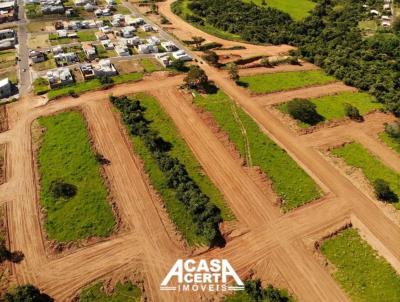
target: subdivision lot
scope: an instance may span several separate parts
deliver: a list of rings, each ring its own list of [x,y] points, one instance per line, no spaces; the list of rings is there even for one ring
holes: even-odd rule
[[[289,72],[285,72],[270,74],[271,73],[240,77],[240,82],[245,86],[251,91],[255,93],[270,93],[278,91],[288,90],[293,89],[315,85],[320,85],[329,83],[337,81],[336,79],[330,76],[326,75],[323,71],[319,70],[310,70],[312,71]]]
[[[145,71],[145,72],[150,73],[156,71],[162,70],[163,68],[155,59],[149,58],[145,58],[140,60],[140,64],[141,64]]]
[[[256,123],[225,94],[220,89],[216,94],[208,95],[197,95],[195,98],[195,104],[200,107],[211,113],[221,128],[229,135],[229,139],[234,143],[243,158],[245,158],[249,166],[259,166],[267,175],[272,181],[274,190],[282,199],[283,201],[282,207],[284,212],[321,197],[321,193],[318,187],[312,179],[278,146],[273,142],[261,131]]]
[[[321,251],[333,266],[330,270],[335,279],[339,282],[352,299],[354,301],[398,301],[400,289],[400,277],[388,262],[383,258],[363,240],[356,229],[349,228],[324,242],[321,247]]]
[[[2,69],[10,67],[16,65],[16,51],[14,50],[2,50],[4,51],[0,51],[0,68]]]
[[[49,48],[51,45],[48,34],[39,34],[37,35],[31,35],[28,40],[28,47],[31,49],[36,49]]]
[[[344,105],[347,103],[357,108],[362,116],[374,110],[383,108],[383,104],[377,102],[374,97],[366,93],[359,93],[345,92],[336,95],[324,96],[323,97],[310,99],[310,103],[311,102],[316,105],[316,109],[318,114],[323,118],[323,121],[339,120],[345,118],[345,109]],[[288,115],[287,103],[284,103],[277,106],[280,111]],[[299,122],[300,127],[307,127],[312,126],[308,124],[303,122]]]
[[[45,226],[49,239],[65,242],[96,236],[103,237],[110,235],[115,225],[112,209],[107,200],[107,191],[104,181],[100,175],[100,166],[89,143],[89,137],[81,113],[72,111],[62,113],[52,116],[40,118],[39,122],[40,126],[45,128],[41,143],[38,152],[38,167],[40,178],[40,202],[46,213]],[[56,196],[51,187],[58,180],[76,187],[76,194],[69,198]]]
[[[391,190],[398,196],[400,196],[400,190],[399,183],[400,175],[393,170],[382,163],[378,158],[373,155],[360,144],[359,143],[353,142],[354,143],[345,144],[344,146],[336,148],[331,151],[333,155],[343,158],[346,163],[351,166],[361,169],[365,176],[371,184],[377,179],[382,179],[389,183]],[[397,202],[393,204],[397,209],[400,209],[400,203]]]
[[[269,6],[285,12],[289,14],[294,20],[300,20],[306,17],[311,10],[315,7],[316,3],[312,1],[308,0],[271,0],[263,1],[267,4],[262,6],[263,0],[244,0],[244,2],[252,2],[260,6],[265,7]]]

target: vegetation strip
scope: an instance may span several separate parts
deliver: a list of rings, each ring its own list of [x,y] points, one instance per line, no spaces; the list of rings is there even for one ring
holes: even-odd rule
[[[336,81],[333,77],[325,75],[324,71],[318,70],[312,70],[310,71],[286,72],[261,74],[257,75],[248,76],[240,77],[240,83],[244,84],[247,87],[252,91],[256,93],[268,93],[299,88],[314,85],[319,85],[326,84]]]
[[[232,215],[224,202],[220,193],[205,175],[191,151],[178,133],[173,123],[155,99],[144,94],[140,94],[133,97],[134,101],[126,97],[117,98],[111,97],[112,104],[122,113],[122,121],[128,126],[135,149],[144,162],[146,171],[156,189],[162,196],[171,218],[185,238],[189,244],[213,244],[215,240],[220,239],[218,224],[223,219],[231,219]]]
[[[85,289],[80,293],[79,298],[79,302],[123,302],[127,301],[132,302],[140,302],[142,294],[141,295],[141,290],[130,281],[124,283],[118,282],[113,290],[112,294],[107,294],[103,289],[103,284],[99,282]]]
[[[377,158],[373,155],[368,152],[361,144],[353,142],[332,150],[332,154],[339,157],[343,158],[346,163],[351,166],[361,169],[364,174],[371,184],[374,184],[378,179],[382,179],[389,184],[390,188],[397,197],[400,196],[400,189],[398,185],[400,175],[390,168],[385,165]],[[398,209],[400,209],[400,203],[398,202],[394,202],[394,206]]]
[[[325,241],[321,247],[321,251],[335,267],[332,274],[350,296],[353,301],[398,301],[398,294],[400,291],[400,277],[387,261],[383,258],[363,240],[355,229],[350,228],[341,232],[334,237]]]
[[[89,136],[82,115],[78,112],[72,111],[38,119],[40,126],[45,128],[45,132],[42,134],[40,147],[38,151],[38,164],[40,179],[40,202],[46,213],[45,226],[49,239],[61,242],[65,242],[97,236],[104,237],[110,235],[115,225],[115,221],[111,207],[107,200],[107,189],[100,175],[99,165],[89,143]]]
[[[318,187],[315,183],[297,164],[287,153],[278,146],[263,133],[258,126],[245,112],[235,105],[231,99],[219,89],[218,93],[205,95],[198,94],[194,100],[195,104],[200,107],[211,113],[219,125],[229,136],[230,141],[234,143],[243,158],[246,158],[246,149],[250,150],[252,162],[255,166],[259,166],[263,172],[265,172],[272,181],[274,190],[284,201],[282,207],[285,212],[290,210],[320,197],[321,193]],[[232,111],[232,106],[236,107],[237,117],[240,119],[241,123],[236,119]],[[247,134],[248,148],[246,146],[246,139],[244,136],[241,125],[245,128]]]

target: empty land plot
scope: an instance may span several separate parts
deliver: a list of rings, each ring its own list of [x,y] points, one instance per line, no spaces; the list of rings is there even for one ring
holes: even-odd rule
[[[95,41],[96,41],[95,31],[93,30],[82,30],[77,32],[78,39],[80,42]]]
[[[200,107],[211,113],[221,128],[228,134],[229,138],[235,145],[243,158],[250,157],[245,153],[249,151],[253,166],[259,166],[268,176],[272,181],[274,190],[284,201],[282,207],[284,211],[288,211],[301,205],[321,197],[321,192],[316,184],[297,164],[289,155],[264,134],[253,119],[237,106],[226,94],[219,90],[216,94],[206,95],[197,95],[195,98],[195,104]],[[245,130],[247,137],[244,136],[243,127]],[[248,142],[248,149],[246,146],[246,139]]]
[[[136,72],[142,72],[145,70],[144,69],[140,63],[140,61],[136,59],[129,59],[127,60],[119,60],[115,62],[114,63],[115,68],[117,69],[119,74],[124,74]]]
[[[16,65],[16,51],[14,50],[2,50],[4,51],[0,51],[0,68],[2,69],[10,67]]]
[[[357,108],[362,116],[374,110],[383,108],[383,104],[377,102],[374,97],[366,93],[359,93],[345,92],[336,95],[326,96],[318,98],[310,99],[310,101],[316,105],[316,109],[318,114],[323,117],[323,119],[328,121],[336,119],[342,119],[346,116],[344,107],[345,103],[347,103]],[[277,106],[279,110],[286,114],[288,113],[287,106],[288,103],[284,103]],[[302,122],[299,122],[300,126],[307,127],[312,126]]]
[[[263,1],[267,4],[262,6],[263,0],[242,0],[249,3],[252,2],[260,6],[265,7],[272,7],[287,13],[295,20],[300,20],[306,17],[312,9],[316,6],[316,2],[308,0],[269,0]]]
[[[131,96],[130,98],[139,100],[146,109],[144,115],[145,119],[150,121],[150,129],[157,131],[163,139],[171,144],[171,150],[167,152],[170,156],[178,159],[180,163],[184,165],[190,178],[197,184],[202,192],[210,198],[210,202],[216,205],[221,211],[221,215],[224,220],[232,220],[233,216],[222,195],[204,172],[194,155],[178,132],[170,117],[166,113],[155,98],[146,94],[142,93]],[[160,169],[157,163],[148,150],[139,136],[132,136],[132,140],[135,150],[144,162],[145,169],[150,178],[152,183],[156,189],[161,195],[172,220],[190,245],[205,243],[205,239],[201,236],[197,234],[196,226],[187,210],[181,201],[179,201],[174,190],[167,186],[168,181],[166,176]]]
[[[0,105],[0,133],[5,131],[8,130],[7,110],[5,105]]]
[[[41,138],[41,143],[38,153],[38,164],[40,179],[40,202],[46,213],[45,226],[49,239],[61,242],[66,242],[96,236],[105,237],[111,234],[115,224],[113,213],[110,205],[107,200],[107,190],[100,173],[100,167],[90,146],[88,134],[83,117],[79,112],[72,111],[38,119],[39,123],[45,130]],[[56,181],[60,181],[75,188],[76,194],[69,194],[69,197],[57,197],[53,188]]]
[[[389,136],[386,132],[383,132],[379,134],[379,138],[387,145],[394,150],[400,154],[400,140],[397,140]]]
[[[0,184],[3,184],[5,181],[6,176],[5,169],[6,164],[5,160],[6,154],[6,148],[5,144],[0,144]]]
[[[100,282],[93,285],[85,289],[80,293],[79,298],[79,302],[121,302],[125,301],[134,302],[140,302],[142,294],[140,289],[129,281],[124,283],[118,282],[113,289],[112,293],[108,294],[104,291],[104,285]]]
[[[145,71],[145,72],[150,73],[156,71],[162,70],[163,68],[155,59],[149,58],[145,58],[141,60],[140,61],[140,62]]]
[[[248,76],[241,77],[239,80],[253,92],[258,93],[270,93],[274,92],[295,89],[315,85],[321,85],[337,81],[335,78],[327,75],[321,70],[310,70],[312,71],[289,72],[271,73]]]
[[[336,148],[331,151],[333,155],[337,156],[341,158],[345,161],[347,165],[361,169],[365,176],[371,184],[378,179],[382,179],[386,181],[390,186],[391,189],[399,198],[400,194],[400,189],[399,185],[400,175],[393,170],[382,163],[378,158],[373,155],[359,143],[354,142],[345,145],[341,147]],[[397,209],[400,209],[400,203],[398,202],[394,203],[394,205]]]
[[[14,67],[15,66],[4,69],[5,70],[0,69],[0,78],[9,78],[9,79],[13,84],[17,84],[18,81],[16,68]]]
[[[341,232],[334,237],[325,241],[321,247],[321,251],[324,255],[334,267],[332,274],[352,299],[354,301],[399,301],[400,283],[400,277],[387,261],[376,253],[377,252],[365,241],[361,237],[355,229],[350,228]]]
[[[51,47],[51,45],[48,34],[39,34],[37,35],[30,35],[29,39],[28,40],[28,47],[31,49],[38,49],[47,48]]]

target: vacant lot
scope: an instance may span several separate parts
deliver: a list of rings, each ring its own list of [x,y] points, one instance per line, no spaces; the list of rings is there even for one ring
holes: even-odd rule
[[[128,59],[126,60],[119,60],[115,62],[114,63],[115,68],[117,69],[119,74],[124,74],[136,72],[142,72],[145,70],[144,69],[140,63],[140,61],[135,59]]]
[[[322,97],[314,99],[309,100],[316,105],[318,114],[326,120],[343,119],[345,116],[344,104],[347,103],[352,105],[359,109],[360,114],[363,115],[377,109],[383,108],[383,104],[377,102],[374,97],[366,93],[358,93],[347,92],[336,95]],[[278,105],[278,109],[282,111],[283,113],[287,113],[287,102],[282,104]],[[311,126],[307,124],[301,123],[301,125],[306,127]]]
[[[383,132],[379,134],[379,138],[391,148],[397,152],[400,153],[400,142],[396,140],[389,136],[386,132]]]
[[[398,196],[400,196],[400,189],[399,185],[400,175],[390,168],[385,165],[376,157],[368,152],[361,144],[352,142],[354,143],[345,144],[347,145],[332,150],[332,154],[339,157],[343,158],[346,163],[351,166],[361,169],[364,174],[368,180],[372,183],[377,179],[382,179],[388,182],[393,192]],[[396,208],[400,209],[400,203],[398,202],[394,204]]]
[[[114,289],[112,293],[108,295],[108,294],[104,292],[103,288],[103,284],[99,282],[87,288],[82,291],[79,297],[79,302],[121,302],[125,301],[134,302],[141,302],[141,290],[136,286],[132,284],[133,283],[129,281],[123,284],[119,282],[116,284]]]
[[[53,54],[48,54],[46,60],[42,62],[36,63],[35,62],[32,66],[35,71],[42,71],[44,70],[53,69],[57,67]]]
[[[333,276],[341,285],[349,295],[353,301],[398,301],[400,289],[400,277],[392,267],[373,249],[362,239],[356,230],[350,228],[340,233],[334,237],[324,242],[320,250],[334,266]]]
[[[0,78],[9,78],[9,79],[13,84],[17,84],[18,81],[16,68],[14,66],[1,70],[0,68]]]
[[[252,2],[260,6],[265,7],[269,6],[285,12],[289,14],[294,20],[300,20],[306,17],[311,10],[315,7],[316,3],[312,1],[308,0],[269,0],[263,1],[267,4],[262,6],[263,0],[244,0],[244,2]]]
[[[77,33],[78,39],[80,42],[95,41],[96,41],[95,31],[91,30],[85,30],[83,31],[78,31]]]
[[[188,173],[191,178],[199,187],[201,191],[209,197],[211,202],[221,209],[221,215],[224,220],[232,220],[233,216],[221,194],[204,172],[194,155],[178,132],[172,121],[159,104],[155,98],[146,94],[135,94],[131,99],[138,99],[146,109],[145,114],[145,118],[151,122],[150,128],[159,132],[161,137],[166,141],[170,143],[172,147],[168,154],[176,158],[185,166]],[[155,188],[161,195],[171,218],[190,245],[206,242],[205,239],[200,236],[196,233],[196,226],[184,205],[177,199],[175,191],[167,186],[167,178],[160,169],[156,161],[151,155],[148,150],[144,145],[140,137],[134,136],[132,139],[135,151],[137,152],[144,162],[145,168]]]
[[[261,131],[256,123],[242,110],[234,104],[228,96],[219,90],[218,93],[210,95],[199,95],[195,97],[195,104],[203,108],[212,114],[219,125],[229,136],[229,138],[236,146],[243,158],[251,158],[253,166],[259,166],[268,176],[272,181],[274,190],[284,201],[282,207],[284,211],[290,210],[320,197],[320,192],[318,187],[315,183],[296,163],[289,155],[272,141]],[[243,128],[246,130],[247,137],[244,136]]]
[[[141,60],[140,61],[140,62],[143,67],[145,71],[145,72],[150,73],[156,71],[162,70],[163,69],[161,65],[154,59],[150,58],[146,58]]]
[[[32,49],[37,49],[48,48],[51,46],[48,34],[38,34],[40,35],[31,36],[29,37],[28,42],[28,47]]]
[[[16,51],[14,50],[2,50],[4,51],[0,51],[0,68],[2,69],[10,67],[16,65]]]
[[[336,81],[333,77],[326,75],[323,71],[317,70],[310,70],[312,71],[290,72],[272,73],[240,77],[240,81],[249,88],[252,92],[259,93],[268,93],[299,88],[314,85],[320,85],[330,83]]]
[[[83,118],[79,112],[65,112],[52,116],[40,118],[38,123],[46,129],[42,136],[42,140],[38,154],[38,162],[40,178],[40,202],[46,213],[45,228],[48,234],[49,239],[61,242],[66,242],[95,236],[104,237],[110,235],[115,224],[111,207],[107,201],[107,190],[103,180],[100,175],[100,168],[89,143],[89,138]],[[51,187],[57,179],[76,188],[76,194],[69,198],[55,196],[54,191]]]

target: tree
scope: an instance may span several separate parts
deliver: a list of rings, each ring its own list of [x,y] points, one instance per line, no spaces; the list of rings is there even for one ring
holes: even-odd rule
[[[376,195],[379,200],[387,202],[394,202],[398,201],[398,196],[391,190],[390,186],[385,180],[381,179],[376,179],[373,184],[374,190]]]
[[[59,198],[63,198],[67,199],[71,198],[76,195],[77,189],[76,185],[69,184],[65,182],[61,179],[55,179],[57,180],[53,180],[50,184],[49,190],[52,194],[54,198],[58,199]]]
[[[348,103],[345,103],[344,106],[345,115],[351,119],[357,121],[363,121],[363,118],[360,113],[357,107],[354,106]]]
[[[203,37],[197,36],[193,36],[192,39],[193,43],[194,43],[196,48],[199,48],[201,45],[205,40]]]
[[[214,66],[219,66],[219,56],[213,51],[206,51],[202,58],[209,63]]]
[[[151,6],[151,12],[154,14],[158,14],[158,5],[156,3],[152,3]]]
[[[187,75],[184,80],[186,86],[192,89],[203,90],[207,86],[208,82],[208,78],[204,71],[198,66],[197,65],[194,65],[190,66],[189,71]]]
[[[17,286],[16,288],[12,289],[6,293],[4,297],[4,301],[9,302],[50,302],[55,300],[53,299],[46,294],[45,293],[41,293],[39,289],[33,286],[34,285],[26,284],[28,285]]]
[[[110,77],[107,76],[103,76],[99,78],[101,85],[105,86],[106,85],[112,84],[113,83],[113,79]]]
[[[170,66],[172,68],[178,71],[185,71],[186,69],[186,67],[184,61],[177,59],[178,60],[173,60]]]
[[[237,81],[240,79],[238,72],[238,68],[237,64],[233,63],[229,63],[227,66],[228,72],[231,79],[236,82]]]
[[[287,108],[288,112],[293,118],[301,121],[308,124],[313,125],[314,125],[323,120],[323,119],[318,113],[316,110],[316,105],[310,101],[305,99],[295,99],[287,103]]]
[[[400,121],[397,121],[391,124],[385,124],[385,132],[392,138],[400,142]]]

